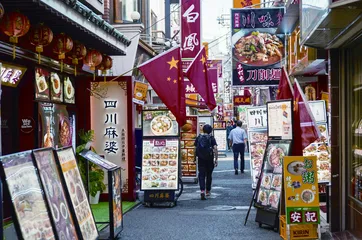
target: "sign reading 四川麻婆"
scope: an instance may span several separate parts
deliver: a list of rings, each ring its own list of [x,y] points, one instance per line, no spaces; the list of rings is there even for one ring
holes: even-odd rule
[[[286,216],[287,224],[320,224],[320,214],[317,171],[317,156],[309,156],[305,157],[301,156],[285,156],[283,163],[285,193]]]
[[[284,35],[278,35],[274,33],[281,23],[284,13],[284,8],[263,8],[259,9],[231,9],[232,41],[232,75],[233,86],[242,85],[271,85],[278,84],[281,76],[281,66],[284,56],[285,40]]]

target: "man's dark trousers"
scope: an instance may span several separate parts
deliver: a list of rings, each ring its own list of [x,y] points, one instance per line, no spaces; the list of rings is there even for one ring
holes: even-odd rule
[[[240,153],[240,170],[243,171],[244,171],[245,165],[244,155],[245,149],[245,143],[240,143],[238,144],[233,144],[232,149],[233,147],[234,161],[234,169],[238,170],[238,159]]]

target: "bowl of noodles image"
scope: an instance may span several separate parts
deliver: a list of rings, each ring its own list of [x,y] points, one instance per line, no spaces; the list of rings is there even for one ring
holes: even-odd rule
[[[252,31],[240,31],[234,34],[232,38],[233,46],[233,51],[234,59],[246,66],[258,67],[262,67],[274,65],[278,63],[283,59],[284,51],[284,40],[275,34],[273,29],[260,29],[260,31],[255,29]]]

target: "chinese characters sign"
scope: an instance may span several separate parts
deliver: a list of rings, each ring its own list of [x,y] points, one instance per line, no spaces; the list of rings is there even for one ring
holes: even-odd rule
[[[283,35],[278,35],[274,34],[277,28],[280,24],[282,20],[284,12],[284,8],[264,8],[260,9],[232,9],[231,20],[232,30],[232,47],[233,85],[271,85],[278,84],[281,76],[281,64],[283,60],[285,43]]]
[[[251,96],[241,96],[237,95],[233,97],[234,106],[245,105],[250,105],[251,103]]]
[[[284,179],[286,208],[287,224],[318,224],[320,221],[319,210],[319,200],[317,172],[317,157],[315,156],[301,157],[289,156],[291,157],[284,157],[284,162],[283,166],[285,179]]]
[[[117,82],[101,82],[93,84],[92,89],[103,88],[107,89],[107,98],[98,99],[94,97],[91,97],[91,127],[94,131],[95,137],[94,146],[97,153],[112,163],[125,169],[128,167],[127,160],[127,117],[127,98],[125,90],[120,88]],[[122,175],[122,180],[123,192],[127,193],[128,183],[127,179],[128,177],[128,171],[124,171]]]
[[[247,117],[248,127],[249,129],[258,128],[266,128],[267,126],[267,111],[265,106],[263,107],[256,107],[248,108],[247,111]]]
[[[181,48],[183,49],[182,54],[182,58],[194,58],[200,50],[201,42],[201,30],[200,32],[201,26],[201,16],[200,12],[201,6],[201,0],[181,0]]]

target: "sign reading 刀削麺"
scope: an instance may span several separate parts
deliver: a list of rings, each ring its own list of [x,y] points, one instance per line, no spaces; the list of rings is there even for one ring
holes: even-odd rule
[[[284,164],[283,168],[284,172],[285,199],[287,224],[320,224],[318,185],[317,172],[317,156],[311,156],[305,157],[299,156],[284,156]]]

